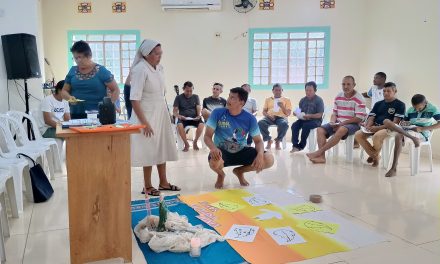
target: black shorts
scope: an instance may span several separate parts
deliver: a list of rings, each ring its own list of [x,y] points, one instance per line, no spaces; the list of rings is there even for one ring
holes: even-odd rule
[[[199,124],[204,122],[200,119],[201,120],[178,120],[177,124],[183,124],[184,128],[188,126],[191,126],[198,127]]]
[[[254,161],[257,155],[257,152],[255,148],[251,147],[244,147],[243,149],[235,153],[231,153],[225,150],[221,149],[220,149],[222,153],[222,158],[224,161],[224,167],[235,166],[241,165],[242,166],[251,165]],[[209,161],[211,158],[209,154],[208,159]]]

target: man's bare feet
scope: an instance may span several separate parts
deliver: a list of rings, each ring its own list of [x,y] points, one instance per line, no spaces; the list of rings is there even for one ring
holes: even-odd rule
[[[276,150],[281,150],[280,144],[281,142],[277,140],[275,142],[275,146]]]
[[[310,159],[312,163],[317,164],[325,164],[326,162],[326,158],[321,156],[316,158]]]
[[[215,188],[218,189],[222,189],[223,187],[225,175],[222,175],[218,174],[216,183],[215,184]]]
[[[320,155],[319,153],[315,152],[310,152],[312,153],[307,153],[306,156],[311,160],[319,157]]]
[[[187,142],[184,146],[183,150],[181,151],[185,152],[188,152],[189,148],[190,147],[188,143]]]
[[[396,176],[396,169],[391,168],[385,175],[385,177],[391,177]]]
[[[377,158],[374,158],[372,163],[372,167],[377,167],[379,164],[380,157],[375,157]]]
[[[412,138],[412,140],[414,144],[414,145],[416,148],[420,146],[420,140],[417,138]]]
[[[266,149],[271,149],[271,146],[273,142],[274,141],[270,140],[267,142]]]
[[[249,182],[247,182],[244,176],[244,173],[238,168],[234,168],[233,171],[234,175],[235,174],[239,180],[241,186],[249,186]]]
[[[194,141],[193,144],[193,149],[197,151],[199,150],[199,148],[197,144],[197,141]]]

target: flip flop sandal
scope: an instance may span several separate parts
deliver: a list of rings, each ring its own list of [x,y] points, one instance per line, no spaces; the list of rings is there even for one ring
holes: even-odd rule
[[[149,187],[148,189],[147,187],[147,191],[149,191],[146,193],[150,196],[160,196],[160,191],[153,187]],[[144,194],[145,194],[145,188],[144,188],[141,193]]]
[[[161,191],[179,191],[181,190],[178,186],[170,184],[169,183],[169,187],[163,187],[159,185],[159,188],[157,188]]]

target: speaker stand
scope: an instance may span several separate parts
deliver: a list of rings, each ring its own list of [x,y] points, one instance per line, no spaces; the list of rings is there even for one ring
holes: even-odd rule
[[[27,79],[24,79],[25,98],[25,105],[26,109],[25,113],[28,114],[29,114],[29,103],[30,95],[28,91]],[[27,118],[26,117],[27,125],[27,132],[29,140],[33,140],[34,138],[33,132],[31,128],[32,125],[29,119]]]

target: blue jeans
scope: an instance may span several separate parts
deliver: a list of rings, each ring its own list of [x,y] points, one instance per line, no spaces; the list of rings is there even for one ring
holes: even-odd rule
[[[287,118],[279,117],[275,117],[275,120],[273,121],[265,117],[258,122],[259,128],[263,137],[263,141],[267,141],[271,140],[271,137],[269,133],[269,126],[274,125],[278,126],[277,127],[278,134],[276,139],[274,140],[278,141],[282,141],[282,140],[286,134],[289,127],[288,124]]]
[[[300,150],[304,149],[307,143],[307,140],[311,130],[316,128],[319,127],[321,122],[316,120],[297,120],[297,121],[293,123],[291,127],[292,131],[292,146]],[[299,142],[299,136],[300,130],[302,130],[301,135],[301,139]]]

